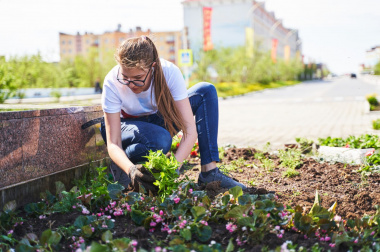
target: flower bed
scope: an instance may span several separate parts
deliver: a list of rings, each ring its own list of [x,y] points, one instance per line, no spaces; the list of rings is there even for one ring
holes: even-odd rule
[[[76,186],[67,192],[60,183],[56,183],[57,190],[55,194],[45,193],[41,202],[28,205],[17,214],[13,205],[9,203],[0,217],[1,225],[0,248],[4,250],[14,248],[19,251],[51,250],[56,251],[74,251],[78,249],[92,251],[110,251],[115,248],[128,251],[193,251],[287,251],[293,248],[297,251],[346,251],[350,250],[375,251],[380,250],[380,209],[374,206],[380,204],[380,175],[376,171],[364,176],[358,171],[362,167],[340,164],[319,163],[315,160],[293,153],[276,156],[250,148],[230,148],[221,153],[224,165],[221,169],[251,187],[244,192],[239,188],[226,189],[220,188],[218,183],[211,183],[204,187],[200,187],[188,180],[181,183],[178,189],[164,199],[134,192],[124,193],[120,185],[109,183],[109,176],[104,168],[93,169],[87,178],[76,182]],[[200,169],[198,157],[189,160],[186,171],[179,179],[187,178],[196,180]],[[289,166],[299,174],[288,172]]]

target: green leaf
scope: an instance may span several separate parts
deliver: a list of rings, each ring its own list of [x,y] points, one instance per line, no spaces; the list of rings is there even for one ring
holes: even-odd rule
[[[114,222],[109,219],[105,220],[105,222],[106,226],[107,224],[108,229],[112,229],[114,226],[115,225]]]
[[[257,200],[259,201],[257,201],[253,204],[255,204],[255,209],[265,209],[266,207],[265,203],[261,201]]]
[[[243,195],[243,192],[241,187],[240,186],[236,186],[234,187],[229,189],[229,193],[232,194],[235,200],[238,200],[239,197]]]
[[[185,228],[186,229],[182,229],[180,232],[180,234],[186,241],[190,241],[192,237],[191,231],[189,229]]]
[[[244,205],[252,203],[252,199],[249,194],[244,194],[246,195],[243,195],[238,198],[238,202],[240,205]]]
[[[93,233],[91,227],[88,225],[86,225],[81,228],[83,233],[85,234],[83,235],[87,238],[89,238]]]
[[[36,251],[36,249],[30,245],[25,244],[21,243],[19,243],[16,247],[16,251],[19,252],[32,252]]]
[[[237,222],[238,225],[241,226],[248,226],[253,223],[253,218],[249,217],[241,217],[243,218],[239,218]]]
[[[13,212],[15,211],[17,207],[16,200],[13,200],[8,202],[4,205],[3,210],[4,212],[8,214],[8,213]]]
[[[60,194],[61,192],[66,191],[65,186],[61,181],[57,181],[55,182],[56,190],[56,195]]]
[[[122,251],[126,251],[129,246],[129,244],[131,241],[131,240],[125,237],[121,237],[123,238],[116,239],[112,241],[113,245],[118,249]]]
[[[198,206],[194,206],[193,208],[192,206],[191,212],[194,218],[194,221],[197,221],[203,218],[206,214],[206,209],[204,207]]]
[[[48,240],[48,244],[52,245],[56,245],[60,242],[61,238],[61,236],[58,232],[54,231],[52,231],[52,233]]]
[[[226,252],[233,252],[234,251],[233,238],[230,238],[228,245],[226,249]]]
[[[87,221],[87,217],[82,215],[78,217],[77,217],[74,223],[74,226],[78,228],[81,228],[87,224],[88,224]]]
[[[313,219],[309,216],[302,216],[300,219],[299,227],[297,227],[301,230],[306,232],[309,231],[310,228],[313,221]]]
[[[112,240],[113,238],[113,236],[110,230],[107,230],[107,231],[103,233],[101,238],[103,242],[107,243],[108,242]]]
[[[222,198],[222,202],[225,207],[230,201],[231,196],[228,194],[226,196],[225,194]]]
[[[265,204],[265,208],[264,210],[268,211],[268,212],[274,209],[275,208],[275,204],[270,200],[267,199],[262,202]]]
[[[311,214],[313,217],[317,217],[321,219],[328,219],[332,213],[330,213],[327,209],[322,207],[323,206],[316,205],[315,204],[311,210]]]
[[[212,230],[210,226],[206,226],[202,225],[202,226],[196,228],[196,235],[198,239],[202,242],[206,242],[207,241],[211,238],[212,232]]]
[[[211,202],[208,196],[207,195],[203,197],[202,200],[203,205],[207,208],[209,208],[211,204]]]
[[[232,209],[224,215],[224,218],[227,220],[231,218],[239,218],[243,217],[243,214],[246,214],[247,210],[252,206],[250,205],[239,206],[241,205],[237,206]]]
[[[43,246],[48,243],[49,238],[51,237],[52,233],[51,229],[48,229],[44,231],[43,232],[41,235],[40,240],[40,244],[44,245]]]
[[[94,241],[91,243],[91,247],[90,252],[106,252],[111,251],[108,247],[107,245],[103,245],[98,243]]]
[[[131,213],[131,217],[134,222],[138,225],[142,225],[143,221],[147,218],[149,213],[144,213],[139,210],[137,210],[133,209]]]
[[[107,187],[108,193],[109,191],[109,197],[110,195],[111,199],[115,200],[119,199],[122,194],[122,190],[124,190],[124,187],[122,185],[118,184],[109,184]]]

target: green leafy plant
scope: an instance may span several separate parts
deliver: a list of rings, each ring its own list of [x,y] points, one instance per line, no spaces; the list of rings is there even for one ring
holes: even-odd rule
[[[179,182],[177,181],[178,177],[177,169],[179,168],[179,162],[175,159],[174,154],[168,157],[160,150],[154,152],[150,150],[148,156],[145,157],[149,160],[143,165],[151,171],[156,180],[153,184],[159,187],[158,195],[159,194],[162,200],[172,194],[174,190],[178,189]]]
[[[313,145],[314,141],[310,139],[304,138],[295,138],[296,142],[300,145],[300,148],[303,154],[306,154],[311,152],[313,148]]]
[[[280,166],[288,169],[283,173],[283,176],[290,177],[298,176],[299,172],[294,169],[301,167],[303,163],[301,153],[301,151],[296,149],[289,149],[285,150],[279,150],[279,157],[281,164]]]
[[[380,119],[375,119],[377,120],[373,120],[372,123],[373,129],[378,130],[380,129]]]
[[[370,105],[370,109],[371,111],[376,110],[376,107],[379,106],[379,103],[377,99],[377,94],[374,93],[374,94],[367,95],[366,98],[368,102]]]
[[[330,137],[324,138],[319,138],[318,140],[320,145],[324,146],[339,147],[355,148],[358,149],[373,148],[377,149],[380,148],[380,144],[379,137],[378,135],[366,134],[362,134],[364,135],[356,136],[349,136],[349,137],[345,139],[341,138],[333,138],[329,136]]]

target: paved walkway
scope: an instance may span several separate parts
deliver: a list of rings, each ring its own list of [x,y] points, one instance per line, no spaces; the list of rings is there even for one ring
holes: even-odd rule
[[[247,146],[262,148],[266,142],[270,142],[274,148],[282,147],[286,143],[295,143],[295,137],[306,137],[316,140],[320,137],[346,137],[350,135],[359,135],[365,133],[378,133],[372,129],[372,120],[380,118],[380,114],[368,113],[364,94],[357,92],[355,97],[350,90],[340,91],[344,96],[331,96],[332,92],[326,90],[336,90],[339,85],[349,85],[345,83],[320,83],[316,82],[311,85],[301,84],[296,86],[266,91],[220,101],[219,145],[231,144],[242,147]],[[378,91],[379,86],[367,85],[365,90],[362,90],[366,84],[358,81],[350,84],[357,86],[365,93]]]

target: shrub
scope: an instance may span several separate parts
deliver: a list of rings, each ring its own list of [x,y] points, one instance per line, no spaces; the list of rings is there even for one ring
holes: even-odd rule
[[[380,119],[377,119],[372,121],[373,129],[378,130],[380,129]]]
[[[371,94],[366,96],[367,100],[368,101],[370,105],[370,109],[371,111],[375,109],[375,106],[376,108],[379,104],[379,103],[376,97],[378,95],[374,94]]]

